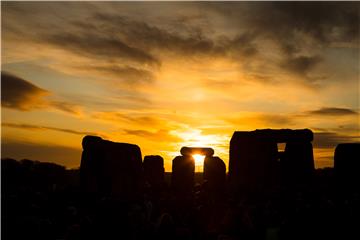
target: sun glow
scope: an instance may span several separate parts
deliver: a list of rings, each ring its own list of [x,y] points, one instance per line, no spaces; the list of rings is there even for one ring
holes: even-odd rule
[[[197,154],[193,154],[192,156],[195,162],[195,166],[203,166],[205,156],[203,155]]]
[[[170,132],[170,133],[184,140],[183,141],[180,145],[185,146],[200,147],[207,146],[214,147],[223,144],[223,143],[228,141],[227,135],[224,139],[224,136],[220,134],[204,134],[203,135],[202,130],[190,130],[180,131],[174,130]]]

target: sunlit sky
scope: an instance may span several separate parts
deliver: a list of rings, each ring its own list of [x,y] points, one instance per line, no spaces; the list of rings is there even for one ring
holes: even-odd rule
[[[53,162],[72,168],[79,167],[81,152],[81,138],[87,134],[98,135],[109,140],[139,144],[143,155],[157,154],[164,157],[166,171],[171,171],[171,162],[183,146],[201,146],[214,148],[215,154],[228,163],[229,142],[234,130],[251,130],[265,128],[311,128],[315,133],[314,148],[316,167],[332,166],[334,148],[339,142],[359,142],[359,3],[311,2],[302,3],[266,2],[157,2],[61,2],[1,2],[2,108],[2,157]]]

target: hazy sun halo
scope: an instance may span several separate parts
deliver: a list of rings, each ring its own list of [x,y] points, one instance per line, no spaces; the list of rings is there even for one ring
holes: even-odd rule
[[[195,166],[202,166],[204,161],[205,156],[203,155],[197,154],[193,154],[192,156],[195,161]]]

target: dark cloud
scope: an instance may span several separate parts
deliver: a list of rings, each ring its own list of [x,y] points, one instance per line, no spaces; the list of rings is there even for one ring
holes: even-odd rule
[[[4,127],[9,127],[21,129],[30,130],[50,130],[55,131],[62,132],[79,135],[95,135],[103,137],[107,138],[104,135],[92,132],[85,131],[81,131],[63,128],[52,127],[46,126],[42,126],[30,124],[25,124],[7,123],[2,123],[1,125]]]
[[[217,57],[229,57],[243,64],[257,60],[263,64],[245,66],[242,71],[252,74],[261,73],[266,76],[280,68],[307,81],[317,80],[311,74],[324,59],[324,49],[334,44],[359,43],[359,3],[355,2],[250,2],[219,2],[177,3],[142,3],[141,6],[150,11],[139,20],[139,16],[133,12],[136,3],[117,3],[82,4],[62,3],[62,7],[71,9],[71,13],[56,13],[48,22],[42,20],[56,9],[56,5],[32,4],[30,9],[39,15],[30,19],[29,13],[24,14],[26,5],[5,4],[7,11],[15,16],[21,15],[20,20],[5,18],[4,29],[8,32],[13,32],[21,38],[40,43],[47,43],[88,58],[92,61],[96,60],[109,65],[104,67],[88,66],[96,71],[112,73],[136,83],[151,82],[152,76],[151,71],[156,71],[162,64],[164,53],[175,53],[177,57],[193,58],[199,56],[212,58]],[[274,57],[268,54],[278,52],[281,56]],[[81,19],[76,17],[77,10],[81,16]],[[160,13],[166,9],[170,14]],[[144,81],[133,81],[138,77]],[[65,18],[69,14],[74,18]],[[177,11],[177,7],[185,12]],[[131,71],[126,65],[131,65]],[[27,29],[34,29],[33,33]],[[195,11],[189,11],[192,7]]]
[[[286,29],[288,33],[295,33],[297,30],[305,33],[321,43],[328,43],[332,41],[351,41],[359,38],[359,7],[360,7],[359,3],[351,2],[347,3],[335,2],[299,2],[293,3],[287,2],[289,3],[272,3],[275,15],[278,15],[277,20],[284,20],[284,22],[277,26],[273,26],[272,29]]]
[[[10,108],[19,110],[24,111],[28,111],[36,109],[49,109],[53,108],[64,112],[77,115],[81,113],[80,107],[74,104],[62,101],[50,100],[44,97],[51,95],[51,92],[41,88],[22,78],[16,76],[12,74],[5,72],[1,72],[1,103],[2,107]]]
[[[223,42],[224,46],[224,48],[227,48],[231,53],[236,54],[240,54],[241,57],[246,57],[248,58],[256,55],[259,51],[255,43],[254,42],[256,38],[256,34],[250,30],[250,31],[238,35],[232,39],[224,39],[225,42]]]
[[[321,62],[321,57],[317,56],[299,56],[297,57],[290,57],[285,59],[281,65],[284,68],[292,72],[301,76],[304,76],[310,72],[317,64]]]
[[[101,74],[110,74],[110,75],[122,80],[122,82],[123,82],[129,85],[136,85],[144,83],[146,84],[154,82],[155,78],[153,73],[150,71],[142,69],[140,69],[128,66],[109,65],[106,65],[102,66],[92,66],[91,68],[87,67],[83,67],[84,70],[91,71],[99,72]]]
[[[99,13],[94,16],[94,20],[92,25],[88,23],[85,25],[81,22],[75,22],[74,24],[82,28],[91,29],[98,29],[97,25],[106,26],[100,31],[105,35],[115,32],[126,42],[131,44],[147,52],[166,51],[174,52],[182,56],[192,57],[200,55],[205,56],[224,56],[231,55],[252,56],[256,54],[257,50],[253,42],[254,36],[250,33],[245,33],[239,34],[233,38],[225,37],[214,39],[206,35],[205,30],[194,26],[187,22],[178,22],[177,27],[170,30],[153,25],[145,22],[135,21],[124,16],[112,15],[107,15]],[[188,29],[181,32],[176,29]]]
[[[140,46],[151,48],[167,49],[185,55],[193,56],[197,54],[203,54],[214,57],[219,56],[227,56],[240,58],[242,62],[247,61],[256,56],[256,60],[267,60],[260,45],[270,41],[281,49],[283,56],[278,60],[271,59],[267,66],[275,65],[299,77],[303,80],[313,83],[320,78],[310,75],[323,60],[323,53],[324,49],[334,43],[357,43],[359,39],[359,26],[360,18],[359,3],[300,2],[292,3],[287,2],[265,3],[231,3],[225,2],[223,3],[199,3],[194,5],[200,8],[210,6],[223,13],[224,19],[230,25],[234,24],[239,28],[237,34],[233,37],[225,36],[219,39],[214,38],[203,28],[196,29],[192,28],[187,34],[177,33],[176,29],[170,32],[145,23],[128,21],[124,18],[118,18],[110,16],[102,17],[109,23],[117,24],[117,26],[125,26],[124,35],[131,41]],[[257,71],[247,67],[245,71]],[[189,21],[185,23],[190,25],[194,23]],[[263,70],[263,66],[258,67]],[[245,14],[237,14],[240,12]]]
[[[80,163],[81,154],[80,143],[79,144],[79,149],[62,146],[50,145],[46,145],[34,143],[14,141],[3,140],[1,143],[1,157],[4,158],[25,159],[29,159],[60,164],[69,168],[79,167]]]
[[[3,107],[11,108],[26,111],[33,109],[39,108],[43,108],[45,104],[43,98],[44,96],[49,94],[49,92],[43,89],[36,86],[30,82],[6,72],[1,72],[1,102]]]
[[[278,62],[274,61],[279,67],[301,77],[305,80],[315,80],[308,76],[309,72],[317,66],[322,61],[324,48],[328,47],[335,43],[350,43],[358,46],[359,37],[360,7],[360,3],[356,2],[272,2],[250,3],[243,2],[235,3],[225,3],[211,3],[204,6],[223,15],[229,21],[229,25],[235,26],[240,25],[247,29],[251,29],[254,41],[261,40],[270,41],[282,51],[282,59]],[[318,54],[316,55],[309,54],[309,52]],[[238,12],[242,14],[235,14]]]
[[[105,23],[109,31],[118,31],[127,42],[131,42],[140,47],[147,50],[159,49],[176,51],[180,51],[184,54],[188,54],[190,53],[195,54],[214,51],[213,50],[215,46],[213,42],[205,38],[200,30],[198,30],[185,36],[175,32],[171,32],[149,24],[144,22],[130,20],[129,18],[123,16],[99,14],[97,14],[93,17],[98,21]]]
[[[221,3],[207,3],[203,6],[221,14],[232,21],[234,25],[238,25],[240,21],[245,21],[248,26],[259,35],[266,35],[278,41],[288,54],[296,53],[303,42],[295,41],[299,33],[305,34],[320,43],[328,43],[332,41],[352,41],[359,38],[359,28],[358,24],[360,19],[359,10],[360,4],[357,2],[272,2],[250,3],[244,2],[230,3],[225,2]],[[236,14],[240,12],[244,14]]]
[[[343,135],[333,132],[316,132],[314,133],[314,137],[313,146],[316,148],[333,148],[337,146],[337,144],[341,143],[356,142],[360,141],[360,136],[347,136]]]
[[[88,33],[92,30],[87,28],[87,33],[54,33],[52,35],[44,36],[43,40],[49,43],[54,44],[61,47],[61,48],[69,50],[83,56],[90,57],[95,59],[99,59],[104,58],[110,60],[125,59],[141,63],[141,64],[154,65],[158,66],[160,64],[159,60],[150,54],[136,47],[130,46],[122,41],[120,38],[112,34],[103,35],[94,33],[95,34]]]
[[[259,4],[252,9],[256,14],[251,15],[249,19],[251,25],[257,33],[268,35],[279,43],[287,55],[292,55],[298,53],[307,42],[301,40],[301,34],[314,40],[315,47],[320,47],[335,41],[343,41],[341,42],[356,41],[359,37],[359,3],[322,2],[271,2]]]
[[[24,39],[43,44],[43,43],[50,44],[88,58],[92,60],[98,60],[110,65],[103,68],[101,67],[87,66],[87,68],[115,73],[119,73],[124,74],[124,70],[129,71],[128,66],[114,66],[114,63],[123,64],[128,61],[134,64],[146,65],[152,67],[155,71],[161,64],[161,59],[160,55],[165,51],[175,53],[179,56],[192,57],[201,56],[210,57],[214,57],[218,56],[223,57],[229,56],[238,58],[239,56],[250,57],[256,55],[258,51],[253,42],[254,38],[253,34],[249,32],[238,34],[234,37],[223,37],[215,39],[207,35],[206,30],[192,25],[187,22],[183,22],[176,24],[181,26],[174,27],[170,30],[150,23],[139,21],[135,21],[128,17],[119,15],[115,15],[104,13],[100,7],[98,12],[89,15],[82,20],[63,22],[71,31],[62,26],[62,27],[47,26],[46,23],[41,23],[41,28],[37,29],[38,34],[29,34],[26,29],[17,28],[17,34],[25,35]],[[142,76],[146,70],[140,69]],[[7,24],[7,28],[11,28],[11,24]],[[182,28],[182,32],[177,30]],[[147,73],[147,78],[151,75]]]
[[[342,116],[357,115],[358,113],[352,109],[346,108],[327,107],[326,107],[315,110],[309,111],[308,114],[318,115],[329,116]]]
[[[269,3],[263,5],[264,9],[259,21],[254,21],[254,26],[258,28],[258,32],[265,34],[277,42],[284,53],[284,58],[280,65],[283,68],[310,80],[308,73],[318,64],[322,61],[322,57],[317,55],[311,56],[301,55],[305,52],[311,51],[322,52],[323,48],[328,47],[331,43],[344,42],[357,42],[359,38],[359,4],[357,3],[303,2],[297,2],[291,3],[279,2],[277,3]]]

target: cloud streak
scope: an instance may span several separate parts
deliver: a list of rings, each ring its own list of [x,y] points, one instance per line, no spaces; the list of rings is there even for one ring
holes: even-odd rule
[[[36,130],[34,131],[41,130],[39,131],[49,130],[67,133],[71,134],[82,135],[92,135],[104,137],[106,138],[106,136],[105,135],[93,132],[83,131],[74,130],[70,129],[53,127],[36,125],[30,124],[26,124],[8,123],[6,122],[1,124],[4,127],[8,127],[21,129],[28,130]]]
[[[107,35],[90,34],[86,33],[80,34],[72,34],[70,33],[66,34],[63,33],[59,34],[54,34],[49,36],[45,36],[43,40],[48,43],[56,45],[68,50],[88,57],[95,58],[102,58],[104,57],[116,60],[119,59],[126,59],[144,64],[146,64],[158,66],[160,63],[155,57],[138,48],[129,46],[118,38]]]
[[[343,135],[333,132],[315,132],[314,135],[314,139],[313,144],[314,148],[332,148],[336,147],[339,143],[358,142],[360,141],[360,136],[351,136]]]
[[[240,116],[236,117],[226,118],[225,120],[232,124],[236,126],[245,126],[252,125],[252,127],[261,128],[272,126],[275,127],[281,127],[288,126],[294,123],[294,119],[291,116],[282,114],[260,113],[244,113],[242,114],[237,114]]]
[[[153,72],[148,70],[142,69],[137,68],[129,66],[123,66],[107,64],[105,65],[91,66],[90,68],[87,66],[78,67],[76,68],[87,72],[92,72],[96,73],[100,75],[109,75],[115,78],[120,79],[121,79],[121,81],[127,85],[131,86],[135,86],[145,84],[150,84],[154,82],[155,81],[155,77]]]
[[[329,107],[325,107],[307,112],[308,114],[326,116],[351,116],[359,114],[355,111],[351,109],[347,108]]]
[[[134,114],[128,113],[128,114],[117,112],[99,112],[93,114],[93,117],[97,119],[115,122],[126,122],[130,124],[135,124],[143,126],[148,126],[155,127],[165,123],[164,122],[164,121],[158,117],[148,116],[145,114]]]
[[[145,130],[139,130],[125,129],[121,130],[126,134],[140,137],[145,138],[148,140],[157,141],[167,141],[173,143],[180,142],[184,140],[180,138],[168,132],[170,131],[162,129],[153,132]]]

